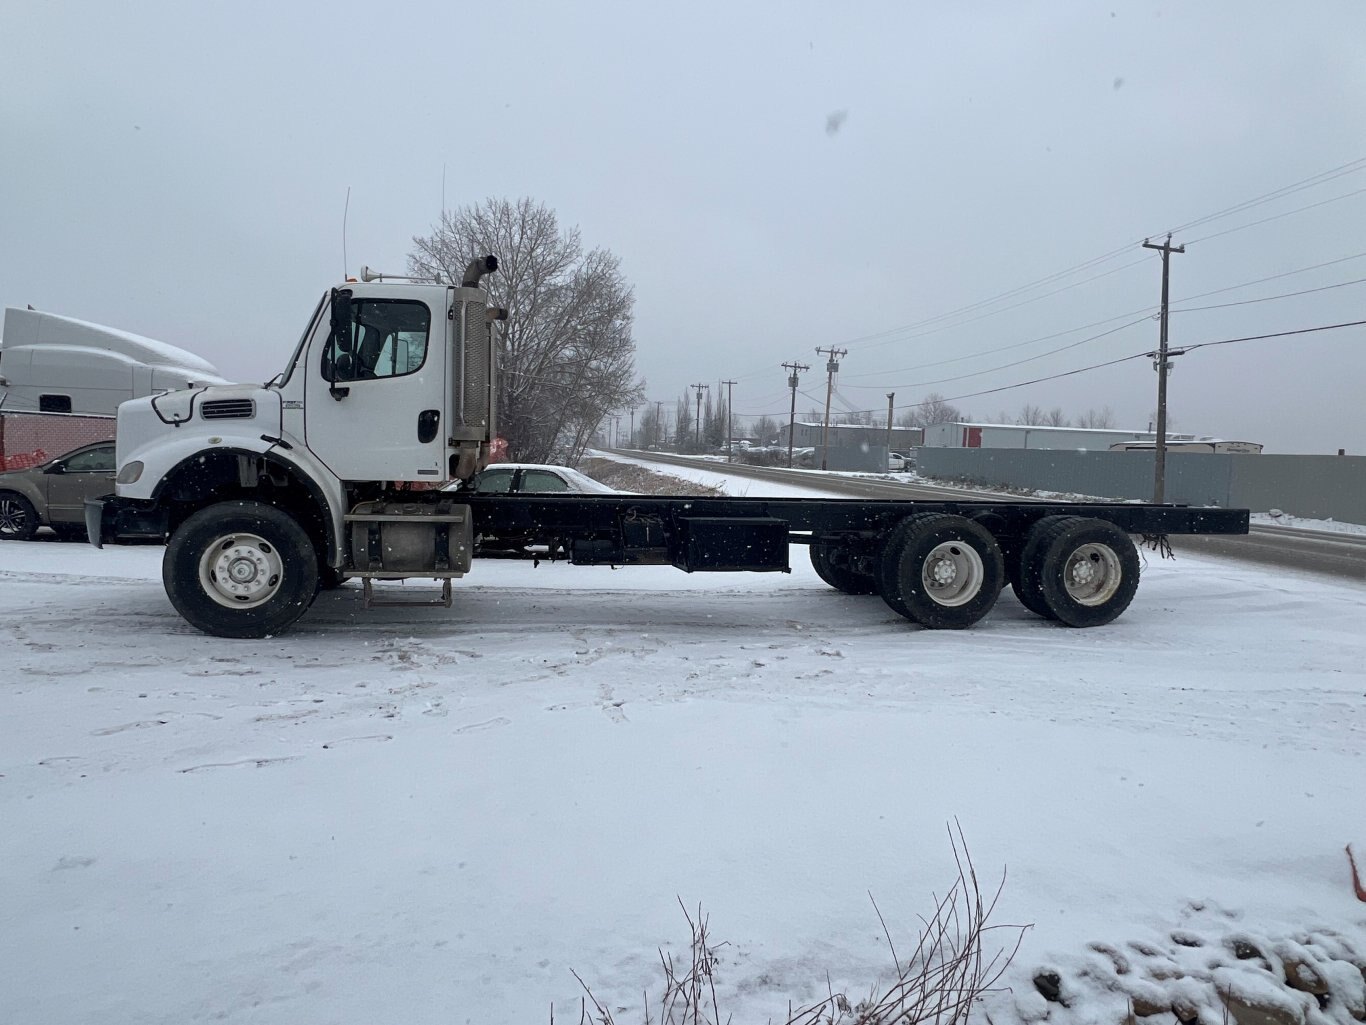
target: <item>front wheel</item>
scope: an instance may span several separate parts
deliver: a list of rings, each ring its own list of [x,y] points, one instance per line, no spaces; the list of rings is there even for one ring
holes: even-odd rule
[[[36,511],[31,502],[22,495],[14,492],[0,492],[0,540],[30,540],[38,528],[38,519]]]
[[[173,532],[163,560],[163,583],[174,608],[193,626],[210,635],[238,638],[260,638],[279,633],[296,621],[311,604],[318,585],[318,559],[313,543],[301,526],[287,513],[261,502],[241,500],[214,504],[191,515]]]

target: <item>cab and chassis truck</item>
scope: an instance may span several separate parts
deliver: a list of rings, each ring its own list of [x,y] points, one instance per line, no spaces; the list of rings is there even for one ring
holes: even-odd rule
[[[490,307],[481,279],[498,268],[494,256],[472,259],[459,283],[399,279],[366,271],[322,295],[284,371],[264,385],[210,386],[128,401],[118,408],[116,494],[87,502],[86,524],[93,545],[164,540],[163,579],[168,598],[184,619],[207,634],[244,639],[278,634],[303,616],[319,591],[351,578],[362,581],[365,604],[395,604],[373,582],[417,577],[441,582],[441,604],[451,604],[451,581],[470,572],[480,542],[514,537],[529,550],[580,565],[670,565],[687,572],[788,572],[792,545],[804,546],[819,578],[845,594],[878,594],[896,613],[928,629],[966,628],[987,615],[1007,582],[1028,610],[1072,628],[1109,624],[1132,602],[1140,577],[1135,535],[1161,546],[1167,534],[1246,534],[1248,511],[1166,505],[610,495],[499,495],[441,488],[487,466],[497,434],[497,340],[506,311]]]

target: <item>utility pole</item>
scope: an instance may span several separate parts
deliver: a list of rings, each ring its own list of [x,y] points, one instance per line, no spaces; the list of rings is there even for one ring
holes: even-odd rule
[[[709,391],[709,385],[705,384],[694,384],[690,386],[696,390],[697,413],[695,423],[695,446],[700,452],[700,437],[701,415],[702,395],[703,391]]]
[[[656,418],[654,428],[654,432],[653,444],[662,446],[664,439],[662,433],[662,401],[656,399],[655,403],[656,409]]]
[[[718,383],[727,386],[727,462],[732,461],[733,453],[733,425],[732,402],[732,391],[733,385],[738,382],[731,380],[725,380]]]
[[[892,450],[892,442],[894,399],[895,392],[887,394],[888,404],[887,443],[889,458],[889,467],[890,465],[890,454]]]
[[[1171,253],[1185,253],[1184,245],[1172,247],[1170,232],[1164,243],[1158,246],[1145,239],[1141,247],[1160,251],[1162,255],[1162,274],[1159,343],[1158,352],[1149,355],[1155,356],[1154,367],[1158,374],[1158,398],[1155,449],[1154,504],[1162,504],[1165,499],[1166,428],[1167,418],[1167,378],[1171,365],[1168,357],[1183,354],[1179,351],[1172,354],[1168,347],[1169,294],[1169,261]]]
[[[787,465],[790,470],[793,466],[793,443],[795,419],[795,403],[799,377],[799,373],[811,369],[808,365],[797,362],[782,363],[783,368],[789,370],[788,385],[791,391],[791,407],[789,425],[789,436]]]
[[[848,353],[846,349],[816,347],[817,354],[824,354],[828,355],[827,370],[827,391],[822,440],[822,450],[821,467],[823,471],[828,469],[828,435],[830,416],[830,408],[833,389],[833,378],[839,369],[839,359]]]
[[[630,432],[628,436],[628,446],[633,448],[635,447],[634,424],[634,412],[636,407],[634,404],[629,407],[630,417]]]

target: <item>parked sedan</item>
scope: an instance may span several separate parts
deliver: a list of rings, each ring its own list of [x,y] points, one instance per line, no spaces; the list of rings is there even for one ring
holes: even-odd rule
[[[509,463],[498,463],[490,466],[473,477],[464,485],[456,484],[449,486],[446,490],[461,490],[484,494],[619,494],[619,492],[569,467],[553,465]]]
[[[556,494],[613,495],[621,493],[571,468],[557,465],[500,463],[488,467],[463,484],[458,482],[447,486],[445,490],[470,494],[470,502],[485,501],[498,502],[497,496],[506,495]],[[492,555],[531,558],[557,557],[563,550],[563,543],[557,538],[534,533],[510,532],[497,534],[481,533],[475,536],[475,554],[486,556]]]
[[[102,442],[73,450],[58,458],[28,469],[0,473],[0,540],[29,540],[41,526],[49,526],[62,537],[85,538],[84,500],[110,494],[114,492],[115,450],[113,442]]]

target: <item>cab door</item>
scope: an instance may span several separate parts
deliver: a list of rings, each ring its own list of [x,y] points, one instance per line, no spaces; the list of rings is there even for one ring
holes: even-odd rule
[[[304,407],[306,445],[339,478],[346,481],[439,481],[447,478],[444,462],[447,425],[445,374],[448,322],[443,289],[414,289],[413,298],[369,294],[362,287],[332,291],[330,316],[321,317],[308,350]]]

